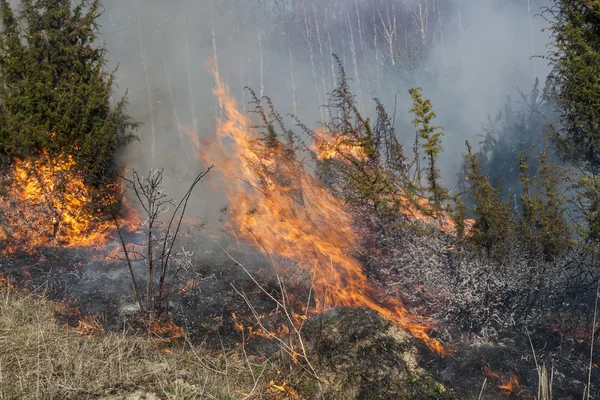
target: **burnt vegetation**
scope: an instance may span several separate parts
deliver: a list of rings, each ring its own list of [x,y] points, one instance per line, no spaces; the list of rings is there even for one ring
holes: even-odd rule
[[[193,178],[176,201],[167,193],[164,170],[152,168],[146,177],[119,165],[118,157],[136,137],[133,133],[141,126],[126,113],[127,97],[113,100],[115,75],[106,71],[106,48],[97,46],[101,1],[22,0],[16,9],[8,0],[0,0],[0,184],[0,398],[107,398],[134,394],[173,399],[202,398],[434,399],[481,398],[488,378],[495,381],[490,394],[550,400],[554,391],[564,398],[597,398],[599,376],[600,214],[600,162],[599,149],[600,1],[555,0],[542,14],[548,21],[553,46],[545,57],[553,69],[543,84],[536,78],[530,91],[482,124],[480,143],[465,142],[457,184],[446,183],[440,160],[446,135],[433,103],[419,85],[396,94],[392,112],[375,95],[369,102],[360,84],[359,63],[370,73],[364,75],[381,87],[380,74],[415,83],[428,75],[427,56],[439,34],[425,34],[423,8],[412,14],[394,8],[395,2],[374,1],[373,17],[353,32],[347,6],[349,61],[338,58],[330,37],[326,51],[319,35],[318,50],[331,65],[334,88],[328,91],[321,57],[322,84],[317,79],[309,17],[287,2],[276,2],[279,18],[297,22],[287,35],[304,25],[322,121],[314,129],[297,115],[279,113],[276,102],[264,95],[262,52],[259,90],[245,88],[247,114],[236,111],[214,58],[217,133],[242,149],[233,160],[219,160],[226,175],[231,164],[245,165],[247,175],[215,178],[229,196],[214,233],[189,216],[197,189],[212,173],[195,131],[182,157],[202,160],[183,175]],[[411,102],[410,115],[411,143],[402,143],[397,128],[397,99],[404,96]],[[362,34],[372,29],[376,61],[371,61]],[[326,219],[315,196],[328,197],[334,217]],[[434,1],[431,12],[440,18],[451,10]],[[406,40],[399,40],[396,18],[405,20]],[[251,139],[235,143],[234,130],[241,130]],[[377,38],[387,40],[386,53],[377,52]],[[296,85],[292,71],[293,105],[296,110]],[[278,36],[275,23],[264,37]],[[357,21],[367,11],[356,5]],[[84,353],[95,362],[86,369]],[[156,141],[152,124],[152,162]],[[345,243],[337,246],[326,235]]]

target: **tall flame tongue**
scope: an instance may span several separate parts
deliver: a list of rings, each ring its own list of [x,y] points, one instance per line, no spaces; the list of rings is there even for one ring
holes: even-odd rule
[[[347,253],[347,249],[356,246],[359,240],[352,227],[352,217],[345,211],[344,204],[327,190],[312,176],[305,172],[300,162],[288,156],[289,150],[279,143],[268,146],[268,141],[260,140],[249,118],[238,111],[236,102],[225,85],[215,72],[216,87],[212,90],[224,111],[224,117],[218,121],[217,132],[218,140],[207,143],[204,153],[200,155],[202,161],[216,163],[222,172],[222,180],[232,207],[231,213],[239,231],[264,251],[279,254],[296,261],[313,275],[318,310],[323,310],[332,306],[368,307],[425,342],[432,349],[442,355],[451,353],[427,333],[431,326],[409,313],[400,301],[390,298],[383,300],[385,296],[370,285],[359,263]]]

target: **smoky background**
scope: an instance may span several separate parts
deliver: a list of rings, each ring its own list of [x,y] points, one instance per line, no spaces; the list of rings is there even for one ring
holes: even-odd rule
[[[410,158],[416,130],[411,124],[409,87],[420,86],[438,114],[435,123],[445,127],[440,165],[445,186],[455,188],[467,140],[478,144],[488,114],[496,114],[511,96],[517,96],[519,88],[527,93],[537,77],[543,82],[549,71],[546,61],[535,57],[546,54],[549,34],[543,30],[547,23],[538,14],[551,0],[173,0],[104,0],[105,11],[100,19],[101,37],[109,52],[109,69],[117,68],[117,96],[128,93],[130,115],[144,124],[138,133],[141,142],[132,144],[120,157],[142,173],[150,168],[164,168],[166,188],[175,198],[184,191],[187,182],[203,167],[196,156],[204,140],[214,140],[218,103],[212,92],[215,80],[206,67],[210,59],[216,60],[220,76],[229,86],[241,110],[248,111],[251,98],[245,86],[252,88],[258,96],[268,95],[281,115],[292,114],[311,128],[328,118],[323,105],[336,83],[338,67],[331,53],[340,57],[362,113],[373,118],[375,111],[374,97],[380,98],[390,116],[396,109],[395,132]],[[195,194],[193,215],[213,220],[227,200],[209,181],[218,179],[218,174],[214,174]],[[288,117],[289,128],[295,123]]]

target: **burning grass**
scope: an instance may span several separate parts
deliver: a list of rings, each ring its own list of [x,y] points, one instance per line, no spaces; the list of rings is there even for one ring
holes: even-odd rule
[[[325,398],[332,400],[354,398],[400,398],[396,397],[379,397],[380,393],[396,394],[408,399],[454,399],[453,395],[434,382],[417,364],[416,351],[408,334],[400,332],[373,311],[366,309],[342,309],[311,321],[307,337],[319,380],[276,350],[272,353],[250,353],[247,345],[242,344],[232,349],[210,350],[191,345],[185,336],[177,344],[150,337],[105,331],[95,318],[82,319],[82,324],[75,329],[59,324],[55,318],[56,304],[36,295],[20,293],[0,287],[0,399],[93,399],[149,398],[182,399],[202,398],[215,399],[280,399]],[[181,331],[168,324],[163,329]],[[385,369],[374,368],[383,365]]]

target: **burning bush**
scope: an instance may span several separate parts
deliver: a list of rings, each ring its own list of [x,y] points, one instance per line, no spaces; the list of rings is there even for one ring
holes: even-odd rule
[[[73,157],[66,155],[52,157],[44,151],[39,157],[33,157],[26,160],[15,159],[6,174],[0,180],[4,190],[0,195],[0,224],[5,232],[5,254],[21,251],[29,252],[39,246],[84,247],[104,245],[114,230],[111,220],[107,220],[106,207],[118,207],[118,198],[122,189],[116,184],[110,184],[100,189],[87,185],[83,176],[76,166]],[[137,215],[131,210],[125,209],[122,224],[129,228],[137,223]]]

